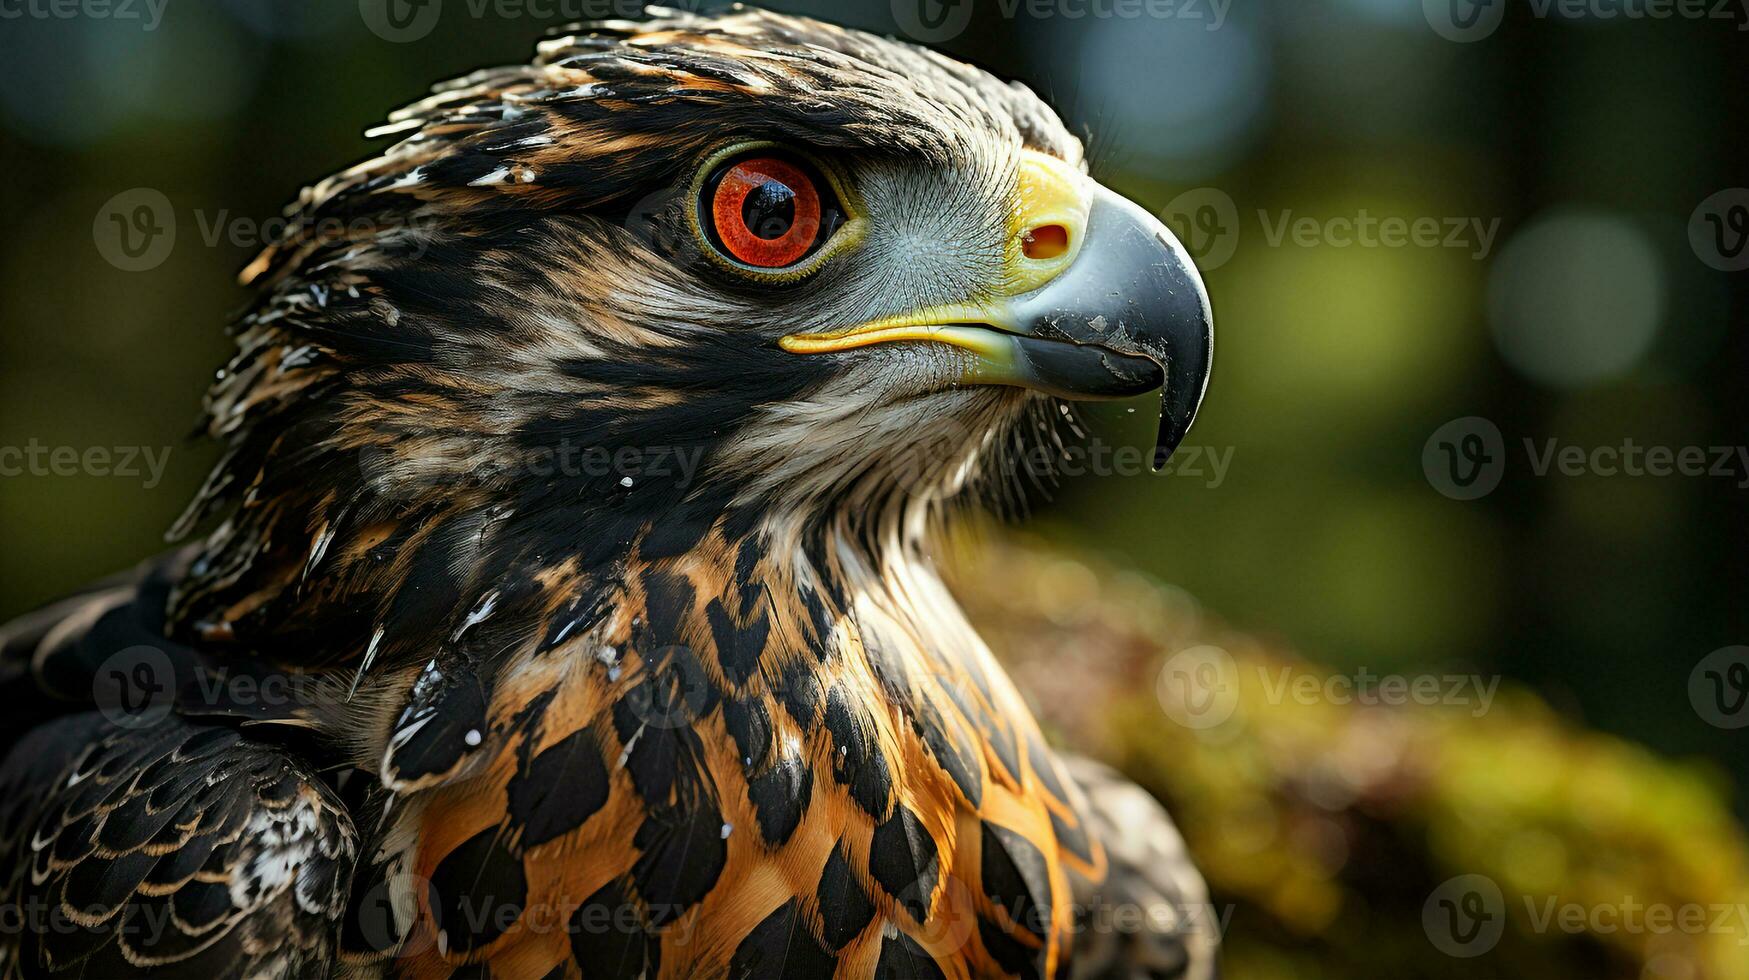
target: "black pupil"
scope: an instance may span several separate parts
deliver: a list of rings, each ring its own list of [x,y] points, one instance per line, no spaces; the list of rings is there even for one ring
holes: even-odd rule
[[[795,221],[795,194],[791,188],[777,180],[767,179],[749,193],[743,203],[743,219],[747,228],[757,237],[763,240],[775,240],[783,238],[790,230]]]

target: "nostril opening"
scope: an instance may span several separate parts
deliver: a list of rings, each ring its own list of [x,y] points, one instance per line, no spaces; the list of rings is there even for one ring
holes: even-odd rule
[[[1047,224],[1029,230],[1025,235],[1023,241],[1023,253],[1031,260],[1046,260],[1058,258],[1068,252],[1069,242],[1069,234],[1067,229],[1059,224]]]

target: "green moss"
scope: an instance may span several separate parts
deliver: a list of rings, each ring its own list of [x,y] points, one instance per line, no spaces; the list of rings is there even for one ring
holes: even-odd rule
[[[1563,719],[1531,692],[1503,683],[1486,702],[1473,687],[1457,702],[1443,684],[1437,697],[1376,706],[1351,702],[1343,675],[1299,659],[1287,648],[1223,628],[1180,592],[1025,545],[988,543],[956,562],[956,590],[1059,740],[1107,758],[1169,804],[1220,905],[1231,907],[1226,975],[1241,980],[1373,977],[1534,977],[1540,980],[1749,979],[1749,843],[1731,813],[1726,781],[1708,767],[1666,758]],[[1462,875],[1478,875],[1498,887],[1502,935],[1463,959],[1439,951],[1422,912],[1441,914],[1436,889]],[[1224,651],[1218,685],[1232,708],[1196,718],[1162,678],[1175,653],[1199,646]]]

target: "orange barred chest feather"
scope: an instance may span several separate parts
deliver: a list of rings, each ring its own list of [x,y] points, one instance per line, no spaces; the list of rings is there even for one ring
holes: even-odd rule
[[[810,567],[772,571],[725,547],[718,563],[693,556],[628,572],[596,625],[555,648],[521,655],[486,699],[483,727],[458,733],[463,745],[480,749],[401,813],[415,917],[398,965],[404,977],[1052,977],[1066,967],[1072,914],[1067,873],[1102,876],[1104,856],[1079,817],[1080,797],[1044,744],[1027,709],[930,570],[914,565],[876,587],[827,586],[859,576],[816,577]]]

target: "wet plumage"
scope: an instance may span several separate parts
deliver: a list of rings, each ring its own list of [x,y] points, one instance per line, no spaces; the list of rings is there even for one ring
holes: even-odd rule
[[[772,977],[1197,976],[1209,968],[1206,945],[1074,962],[1076,895],[1140,875],[1195,903],[1194,872],[1110,867],[1100,819],[929,562],[930,532],[957,503],[1010,492],[1004,455],[1057,414],[1050,393],[1118,394],[1167,381],[1168,417],[1185,365],[1137,320],[1041,326],[1012,348],[1006,327],[939,344],[913,311],[1025,302],[1076,260],[1033,249],[1032,187],[1061,195],[1071,245],[1099,240],[1076,140],[1032,93],[926,51],[802,19],[738,12],[597,25],[546,41],[533,64],[474,73],[391,118],[392,148],[304,192],[286,234],[244,272],[257,297],[235,325],[238,352],[209,391],[207,431],[227,452],[180,528],[198,542],[5,629],[1,684],[33,705],[7,725],[22,741],[0,774],[0,879],[6,902],[75,911],[80,926],[0,946],[6,976],[107,975],[169,963],[190,976]],[[845,209],[844,229],[820,234],[819,258],[767,273],[716,253],[727,236],[699,233],[702,176],[751,153],[775,154]],[[150,944],[124,925],[168,909]],[[1174,293],[1206,321],[1206,298],[1177,279]]]

